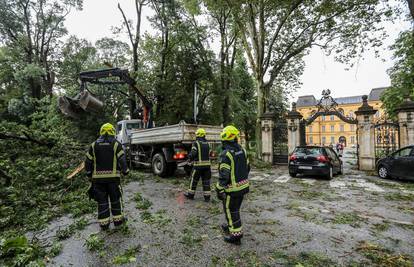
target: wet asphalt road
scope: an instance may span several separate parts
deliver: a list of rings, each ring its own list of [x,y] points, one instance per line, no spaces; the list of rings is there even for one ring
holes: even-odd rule
[[[305,266],[374,266],[376,261],[372,259],[379,250],[386,252],[387,260],[400,256],[411,266],[414,253],[414,184],[397,181],[383,180],[352,169],[355,164],[354,155],[349,152],[344,155],[345,173],[329,181],[313,177],[290,178],[284,166],[263,170],[254,169],[251,174],[251,189],[242,206],[242,218],[245,236],[240,247],[230,245],[223,242],[219,225],[224,222],[221,204],[216,198],[210,203],[202,202],[202,195],[199,191],[194,201],[185,199],[183,195],[189,181],[183,174],[169,179],[161,179],[153,176],[147,172],[140,173],[141,180],[128,183],[124,187],[125,210],[128,215],[128,231],[118,231],[100,232],[94,215],[86,216],[90,223],[85,229],[78,231],[70,238],[61,242],[63,246],[61,253],[49,261],[48,266],[113,266],[117,263],[129,261],[125,266],[294,266],[299,263]],[[54,242],[56,230],[66,227],[75,220],[68,216],[53,221],[46,230],[39,233],[38,237]],[[137,209],[134,196],[138,193],[152,205],[146,210]],[[89,250],[86,244],[93,233],[104,242],[93,251]],[[373,252],[365,248],[379,248]],[[213,182],[218,174],[213,171]],[[310,265],[309,257],[315,260]]]

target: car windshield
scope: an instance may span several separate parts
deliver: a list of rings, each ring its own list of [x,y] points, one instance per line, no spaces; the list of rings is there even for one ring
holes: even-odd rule
[[[127,129],[129,130],[138,129],[140,128],[140,124],[138,123],[128,123],[126,126]]]
[[[316,148],[318,147],[312,148],[300,147],[295,149],[295,154],[300,155],[315,155],[315,156],[323,154],[322,153],[322,148]]]

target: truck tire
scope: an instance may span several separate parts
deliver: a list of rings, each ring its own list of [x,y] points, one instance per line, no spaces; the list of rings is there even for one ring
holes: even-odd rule
[[[152,159],[152,168],[153,174],[157,175],[161,177],[166,177],[167,175],[167,171],[168,167],[167,163],[163,154],[159,152],[154,155]]]
[[[174,162],[170,163],[167,163],[167,176],[172,176],[174,175],[176,170],[177,170],[177,164]]]

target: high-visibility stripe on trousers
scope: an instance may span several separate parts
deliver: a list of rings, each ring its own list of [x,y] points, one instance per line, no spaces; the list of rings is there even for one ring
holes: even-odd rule
[[[203,191],[205,196],[210,196],[211,192],[210,182],[211,178],[211,172],[210,168],[206,168],[198,169],[193,168],[192,172],[191,173],[191,178],[190,185],[188,191],[190,194],[194,194],[196,190],[198,182],[199,182],[200,178],[202,179]]]
[[[123,211],[122,194],[122,190],[119,182],[94,182],[92,186],[94,186],[95,194],[95,198],[98,203],[98,220],[101,226],[106,226],[110,224],[110,218],[111,214],[115,225],[122,223],[124,218]]]
[[[229,227],[230,234],[233,235],[237,236],[242,234],[242,224],[240,216],[240,209],[243,199],[243,195],[233,196],[226,194],[226,198],[223,201],[223,206],[226,220]]]

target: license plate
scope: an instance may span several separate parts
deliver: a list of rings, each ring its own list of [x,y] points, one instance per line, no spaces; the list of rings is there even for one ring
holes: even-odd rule
[[[299,166],[299,169],[310,170],[312,170],[312,167],[310,166]]]

